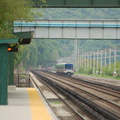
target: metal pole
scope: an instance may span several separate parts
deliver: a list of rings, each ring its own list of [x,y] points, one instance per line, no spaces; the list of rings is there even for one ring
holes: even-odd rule
[[[83,53],[83,68],[85,72],[85,53]]]
[[[93,73],[95,73],[95,53],[94,51],[93,63]]]
[[[82,54],[80,54],[80,63],[79,61],[80,65],[79,68],[83,67],[82,66]]]
[[[101,53],[101,62],[100,73],[102,73],[102,62],[103,64],[102,57],[102,51],[100,51]]]
[[[18,71],[18,87],[20,87],[20,80],[19,82],[20,78],[19,73]]]
[[[88,69],[88,56],[86,52],[86,72]]]
[[[31,87],[30,78],[30,73],[29,76],[29,87]]]
[[[84,68],[84,61],[83,63],[84,59],[84,54],[82,52],[82,68]]]
[[[111,48],[109,48],[109,71],[111,68]]]
[[[97,68],[96,72],[98,75],[98,61],[99,57],[98,59],[99,55],[98,54],[99,54],[97,50],[96,54],[97,53]]]
[[[116,74],[116,47],[114,47],[114,74]]]
[[[78,62],[77,60],[78,64],[78,71],[80,67],[80,60],[79,49],[77,49],[78,53],[77,51],[78,56],[77,54],[78,57],[77,58]]]
[[[88,53],[88,71],[90,68],[90,53]]]
[[[104,64],[106,69],[106,49],[104,51],[105,57],[104,61],[105,59],[104,63],[105,62]]]
[[[84,71],[86,71],[86,53],[84,53]]]
[[[91,66],[92,61],[91,60],[92,60],[91,56],[91,52],[89,53],[90,57],[90,70],[92,68],[92,64]]]
[[[85,59],[86,57],[86,72],[87,70],[87,52],[86,55]]]
[[[94,70],[93,61],[94,61],[93,56],[93,52],[91,53],[92,61],[92,65],[91,63],[92,67],[92,70]]]

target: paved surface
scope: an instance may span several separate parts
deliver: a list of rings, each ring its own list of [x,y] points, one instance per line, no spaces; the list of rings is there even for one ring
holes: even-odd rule
[[[43,99],[35,88],[16,88],[16,91],[8,92],[8,105],[0,105],[0,120],[57,120],[57,119],[52,112]]]
[[[8,95],[8,105],[6,105],[0,106],[0,119],[3,120],[31,120],[31,114],[29,102],[29,98],[28,96],[27,89],[24,88],[20,89],[22,88],[17,88],[15,92],[9,92]]]

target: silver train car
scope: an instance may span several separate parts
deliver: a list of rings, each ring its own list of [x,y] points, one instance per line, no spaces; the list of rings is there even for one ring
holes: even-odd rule
[[[58,74],[65,75],[69,75],[70,76],[74,74],[73,64],[61,63],[60,63],[56,65],[56,73]]]

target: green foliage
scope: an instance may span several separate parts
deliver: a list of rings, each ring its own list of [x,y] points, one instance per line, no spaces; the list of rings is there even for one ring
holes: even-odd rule
[[[37,43],[38,46],[39,44],[38,48],[40,55],[39,56],[39,60],[38,64],[44,66],[44,67],[52,65],[51,64],[51,63],[47,61],[53,61],[57,60],[60,56],[62,56],[63,51],[62,50],[59,44],[56,40],[52,40],[42,39],[43,40],[38,40],[36,41]]]
[[[81,73],[85,73],[84,68],[81,67],[78,72]]]
[[[90,69],[85,72],[88,74],[92,74],[93,73],[93,69]]]
[[[27,49],[26,48],[25,46],[20,46],[19,48],[19,52],[13,54],[15,54],[15,60],[14,58],[15,65],[19,65],[17,64],[21,63],[22,57],[23,52]]]
[[[37,67],[38,65],[42,65],[42,67],[47,67],[52,66],[56,63],[52,63],[52,61],[56,61],[58,58],[63,56],[63,51],[59,42],[55,40],[47,40],[39,39],[35,40],[35,38],[30,45],[22,47],[19,48],[21,48],[20,52],[16,53],[15,63],[18,64],[21,62],[23,63],[23,65],[25,68],[30,67]]]
[[[31,7],[33,3],[32,4],[31,0],[0,0],[0,39],[15,37],[12,35],[13,25],[14,20],[22,20],[24,19],[25,21],[29,21],[33,20],[35,14],[37,14],[37,12],[34,12],[33,8]],[[42,0],[42,2],[46,2],[43,0]]]
[[[118,72],[117,70],[117,74],[116,78],[120,78],[120,69]]]
[[[100,70],[100,68],[98,68],[98,70],[96,71],[95,69],[95,75],[99,75],[99,76],[111,76],[111,77],[114,76],[115,78],[120,78],[120,62],[118,62],[116,63],[116,74],[114,74],[114,63],[112,63],[110,69],[109,69],[109,65],[107,65],[107,66],[102,68],[102,70]],[[79,69],[78,73],[80,73],[80,74],[87,74],[90,75],[93,74],[93,69],[88,69],[87,71],[84,70],[84,68],[81,67],[81,68]],[[102,71],[102,73],[100,71]],[[97,71],[98,71],[98,72]],[[97,72],[97,73],[96,72]]]
[[[61,8],[63,9],[59,8],[45,8],[47,9],[42,9],[44,15],[43,18],[52,19],[120,19],[120,8]]]
[[[110,71],[108,67],[104,68],[102,70],[102,75],[107,75],[112,76],[113,74],[113,69],[111,70]]]
[[[52,40],[46,39],[42,40],[38,39],[40,40],[33,40],[30,46],[25,47],[28,50],[24,50],[24,47],[22,52],[23,53],[17,53],[21,55],[19,56],[18,54],[17,59],[18,64],[21,60],[25,66],[36,66],[41,65],[44,67],[53,65],[51,64],[53,63],[48,63],[45,61],[52,61],[56,60],[61,57],[71,56],[73,52],[74,48],[74,44],[73,41],[75,40],[68,39],[70,40],[64,39],[66,40]],[[118,8],[115,9],[111,8],[69,8],[65,8],[61,9],[57,8],[52,8],[46,9],[48,8],[43,9],[39,8],[41,9],[36,9],[31,11],[34,13],[41,11],[43,12],[43,16],[42,18],[49,19],[119,19],[120,17],[120,9]],[[80,53],[86,52],[95,51],[111,47],[112,46],[120,45],[120,41],[118,40],[78,40],[78,48],[80,49]],[[105,71],[107,70],[103,68],[104,74],[107,74],[112,75],[113,73],[113,69],[109,70],[111,71]],[[85,73],[84,69],[82,68],[78,71]],[[40,16],[36,15],[35,14],[35,18],[41,18],[41,15],[40,13]],[[91,69],[86,72],[90,74],[92,73],[92,70]],[[100,70],[98,70],[98,74],[100,74]],[[114,68],[114,66],[110,67],[113,68]]]
[[[78,42],[78,46],[80,49],[80,53],[82,53],[87,52],[100,50],[114,46],[117,44],[117,45],[120,44],[120,40],[119,42],[117,39],[115,44],[115,40],[81,40]]]

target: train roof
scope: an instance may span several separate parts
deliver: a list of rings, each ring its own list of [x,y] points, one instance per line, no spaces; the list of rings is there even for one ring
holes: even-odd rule
[[[66,64],[73,65],[72,63],[59,63],[55,66],[62,66]]]
[[[56,65],[63,65],[68,63],[59,63]]]

